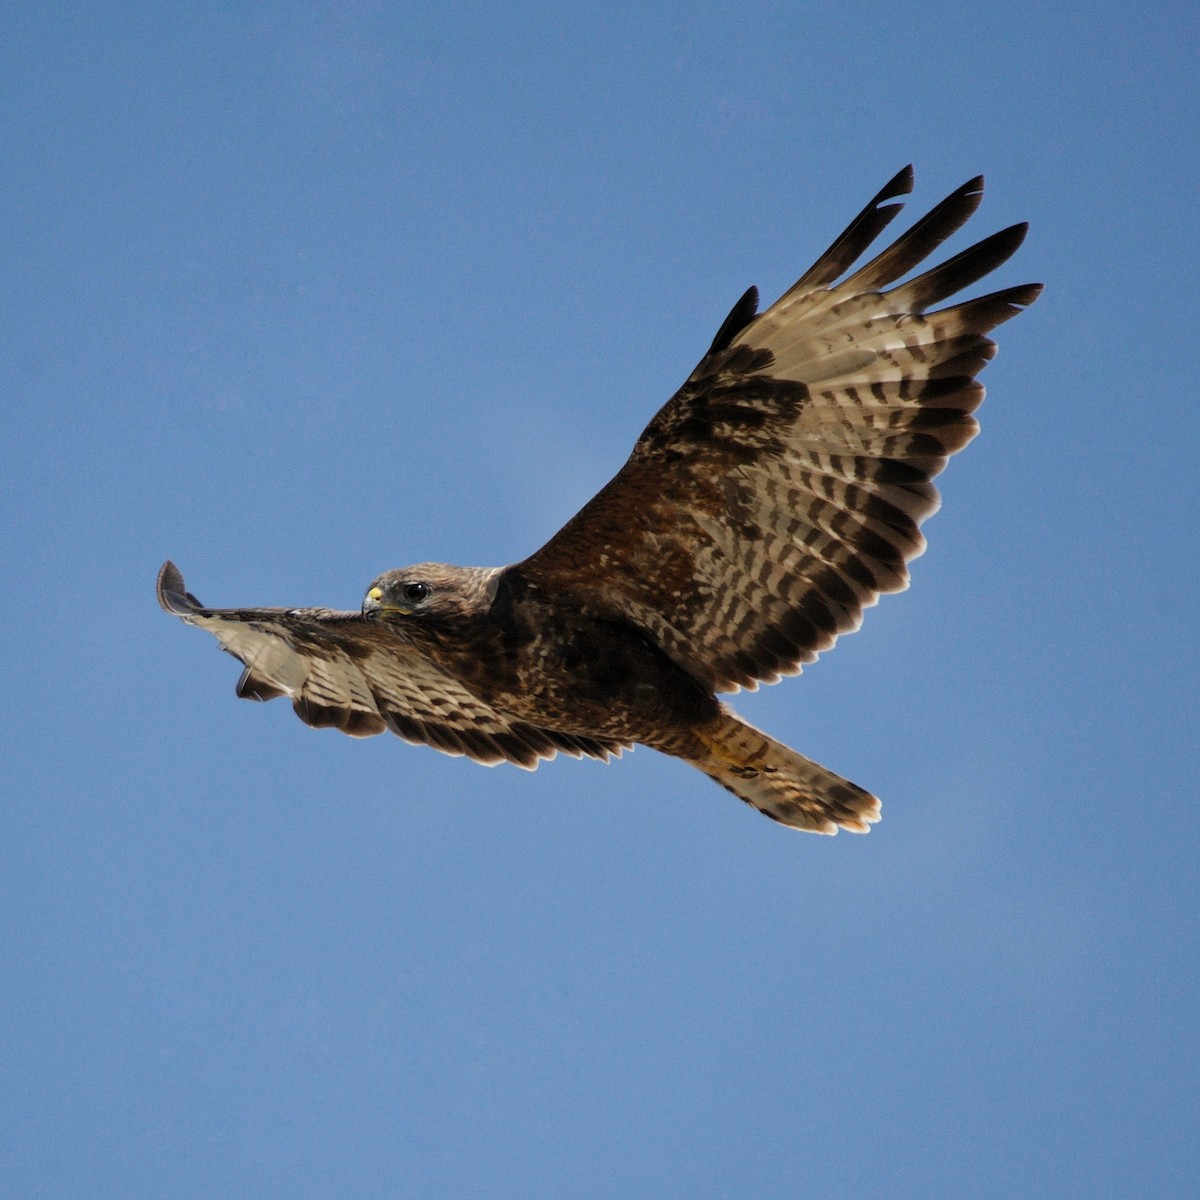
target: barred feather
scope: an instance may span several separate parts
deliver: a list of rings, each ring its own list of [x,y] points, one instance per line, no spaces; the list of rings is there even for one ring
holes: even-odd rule
[[[540,586],[583,598],[592,610],[608,610],[649,629],[671,655],[717,691],[748,687],[793,672],[861,623],[863,609],[908,585],[908,563],[926,547],[919,527],[940,505],[934,479],[979,430],[974,415],[985,393],[974,377],[996,353],[988,333],[1038,298],[1040,284],[1012,287],[937,310],[927,311],[1000,266],[1020,245],[1026,226],[1012,226],[897,284],[971,217],[982,199],[982,177],[966,182],[873,259],[837,283],[900,207],[890,202],[912,189],[911,169],[891,180],[810,270],[769,309],[754,317],[754,293],[740,300],[688,381],[647,427],[626,466],[604,490],[519,570]]]

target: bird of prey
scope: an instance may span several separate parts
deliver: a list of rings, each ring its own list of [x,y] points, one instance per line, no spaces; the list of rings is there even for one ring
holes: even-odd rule
[[[681,758],[778,823],[816,833],[865,832],[881,813],[876,797],[744,722],[715,695],[794,674],[860,624],[863,608],[908,585],[907,563],[925,549],[919,526],[939,505],[932,480],[979,429],[973,415],[985,393],[976,376],[996,351],[987,333],[1037,299],[1042,285],[1028,284],[935,308],[1006,261],[1023,241],[1026,225],[1014,225],[899,283],[972,215],[982,199],[982,176],[965,183],[864,266],[853,265],[903,206],[896,199],[913,190],[911,166],[891,179],[799,281],[760,315],[754,287],[737,302],[693,373],[646,427],[622,469],[549,542],[524,560],[502,568],[468,568],[428,563],[385,571],[372,582],[357,613],[315,608],[208,609],[187,591],[179,570],[168,561],[158,576],[158,600],[168,612],[211,633],[245,665],[236,694],[263,701],[286,694],[302,721],[362,737],[385,731],[490,765],[504,760],[529,769],[558,752],[605,759],[636,743]]]

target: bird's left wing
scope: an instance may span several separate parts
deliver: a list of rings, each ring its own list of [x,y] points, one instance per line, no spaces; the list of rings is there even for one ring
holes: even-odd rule
[[[621,749],[616,744],[558,733],[505,717],[413,646],[395,625],[364,619],[360,614],[316,608],[210,609],[188,592],[181,573],[168,561],[158,575],[157,592],[160,605],[168,612],[216,636],[224,649],[246,665],[236,688],[239,697],[264,701],[285,695],[291,698],[296,715],[313,727],[333,727],[358,738],[390,730],[409,742],[428,744],[450,755],[464,755],[488,765],[505,760],[530,769],[561,751],[576,757],[584,755],[605,759]]]
[[[939,309],[932,308],[1003,264],[1023,240],[1024,225],[1003,230],[906,282],[895,283],[968,220],[982,197],[982,178],[964,184],[863,267],[836,283],[894,216],[912,184],[911,167],[892,179],[787,294],[759,316],[754,288],[735,306],[692,376],[650,423],[620,473],[539,551],[515,567],[532,584],[604,617],[624,619],[649,632],[674,659],[719,692],[793,673],[858,625],[864,608],[908,583],[907,564],[925,545],[918,526],[939,503],[932,479],[978,430],[973,414],[984,394],[975,377],[995,352],[987,333],[1036,299],[1040,285],[1018,286]]]

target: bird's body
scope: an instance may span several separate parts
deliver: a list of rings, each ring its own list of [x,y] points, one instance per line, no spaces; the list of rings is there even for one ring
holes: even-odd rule
[[[918,526],[938,505],[931,478],[978,430],[971,414],[984,395],[974,377],[995,351],[985,333],[1035,299],[1041,287],[1028,284],[927,314],[925,309],[1000,265],[1019,245],[1024,227],[1003,231],[916,278],[884,290],[961,225],[979,204],[982,180],[965,184],[889,248],[841,283],[833,284],[900,207],[885,202],[911,188],[910,169],[891,181],[791,291],[759,317],[753,288],[734,308],[694,373],[647,427],[620,473],[537,553],[506,568],[466,568],[427,563],[385,572],[370,586],[360,614],[318,609],[207,610],[190,595],[172,563],[159,574],[159,598],[165,609],[213,633],[246,665],[237,693],[262,700],[288,694],[302,720],[362,737],[385,730],[484,762],[509,761],[529,767],[559,751],[602,758],[639,743],[688,761],[770,817],[816,832],[865,831],[880,813],[875,797],[746,724],[719,702],[716,694],[792,674],[860,622],[863,607],[908,584],[907,562],[924,548]]]
[[[717,699],[677,665],[641,630],[621,618],[597,616],[559,603],[527,580],[519,565],[497,570],[423,564],[398,571],[399,577],[421,581],[433,589],[431,598],[454,597],[442,612],[429,609],[418,623],[405,619],[405,631],[443,671],[458,677],[492,707],[534,724],[622,745],[653,744],[656,730],[681,730],[717,713]]]

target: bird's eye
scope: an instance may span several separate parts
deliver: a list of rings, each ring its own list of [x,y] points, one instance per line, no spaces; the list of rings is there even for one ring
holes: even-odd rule
[[[428,597],[430,590],[426,584],[419,582],[413,582],[405,585],[403,589],[403,594],[406,600],[415,604],[420,602]]]

